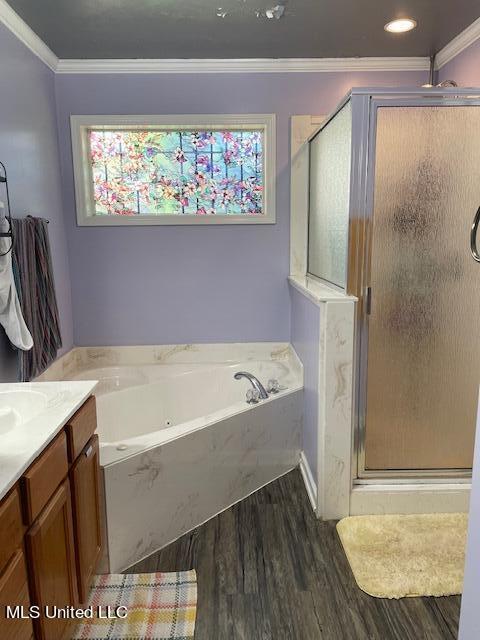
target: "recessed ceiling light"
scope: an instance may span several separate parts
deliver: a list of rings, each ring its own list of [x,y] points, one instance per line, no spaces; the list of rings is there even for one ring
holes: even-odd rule
[[[400,19],[397,19],[387,23],[384,27],[385,30],[392,33],[402,33],[407,32],[413,29],[417,26],[417,22],[411,18],[404,18]]]

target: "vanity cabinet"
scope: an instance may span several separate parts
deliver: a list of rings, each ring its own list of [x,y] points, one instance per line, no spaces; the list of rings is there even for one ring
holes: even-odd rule
[[[96,426],[95,399],[91,396],[24,473],[17,484],[0,503],[0,640],[65,640],[71,636],[76,620],[63,617],[48,618],[44,615],[46,606],[52,612],[54,608],[76,607],[88,601],[89,587],[96,569],[102,546],[101,534],[99,486],[100,477],[98,437],[94,433]],[[40,617],[7,619],[5,609],[6,605],[23,607],[23,614],[27,616],[30,604],[40,607]]]

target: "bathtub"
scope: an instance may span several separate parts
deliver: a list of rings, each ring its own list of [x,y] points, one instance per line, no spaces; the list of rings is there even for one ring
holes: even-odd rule
[[[100,457],[104,481],[109,571],[118,572],[156,551],[296,466],[299,461],[301,442],[303,371],[295,352],[288,344],[261,344],[240,345],[180,345],[161,347],[119,347],[74,349],[63,363],[56,363],[56,371],[50,370],[39,379],[62,378],[80,380],[95,379],[99,381],[96,391]],[[251,384],[246,380],[234,380],[234,374],[241,370],[255,374],[265,385],[270,378],[279,380],[281,391],[254,405],[247,404],[245,395]]]

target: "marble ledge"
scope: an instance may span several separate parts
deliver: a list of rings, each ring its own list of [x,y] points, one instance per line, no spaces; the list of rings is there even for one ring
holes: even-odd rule
[[[288,361],[297,356],[293,353],[290,343],[285,342],[260,342],[256,343],[233,343],[157,345],[110,346],[88,347],[76,347],[59,358],[44,372],[35,379],[39,382],[57,380],[64,380],[81,372],[88,369],[114,366],[160,364],[198,364],[237,363],[249,361]]]
[[[358,300],[355,296],[349,295],[333,287],[307,277],[289,276],[288,281],[290,285],[301,293],[317,306],[325,302],[355,302]]]

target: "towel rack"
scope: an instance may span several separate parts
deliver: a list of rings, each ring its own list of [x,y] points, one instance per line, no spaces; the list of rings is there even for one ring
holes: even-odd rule
[[[0,257],[4,256],[11,252],[13,248],[14,244],[14,239],[12,221],[11,216],[9,195],[7,173],[6,169],[4,164],[0,160],[0,184],[5,184],[6,198],[6,213],[5,217],[9,224],[9,230],[5,232],[0,232],[0,237],[10,238],[10,247],[6,252],[0,253]]]

